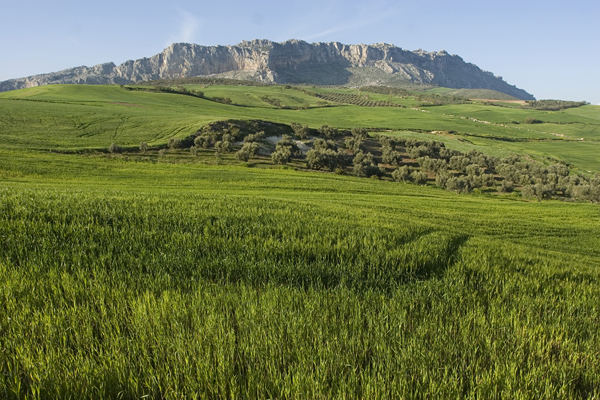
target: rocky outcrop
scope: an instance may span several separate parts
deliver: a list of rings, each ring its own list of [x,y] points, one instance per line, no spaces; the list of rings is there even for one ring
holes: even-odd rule
[[[167,79],[220,74],[239,74],[255,80],[273,83],[347,85],[360,81],[368,84],[397,86],[403,83],[414,83],[456,88],[491,89],[525,100],[534,100],[533,96],[525,91],[507,83],[503,79],[481,69],[475,65],[464,61],[461,57],[444,52],[408,51],[390,44],[358,45],[345,45],[338,42],[310,44],[304,41],[294,40],[278,43],[265,40],[242,41],[237,46],[205,46],[183,43],[173,44],[160,53],[148,58],[127,61],[119,65],[108,63],[90,67],[83,66],[56,72],[0,82],[0,91],[4,91],[57,83],[96,84],[123,84],[160,79]]]

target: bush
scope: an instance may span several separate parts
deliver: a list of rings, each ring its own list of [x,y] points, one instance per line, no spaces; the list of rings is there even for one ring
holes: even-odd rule
[[[465,173],[467,166],[471,165],[471,161],[469,157],[463,156],[452,156],[448,164],[450,168],[450,169],[454,170]]]
[[[357,137],[352,136],[345,139],[345,147],[350,150],[351,150],[353,154],[357,154],[360,152],[364,152],[366,149],[364,145],[365,140]]]
[[[108,150],[111,154],[118,153],[120,153],[124,150],[120,146],[113,142],[109,145]]]
[[[526,124],[533,124],[542,123],[543,121],[531,117],[527,117],[523,122]]]
[[[219,103],[226,104],[231,104],[232,102],[232,100],[230,98],[226,97],[213,97],[212,100]]]
[[[140,151],[143,153],[145,153],[148,149],[148,144],[145,142],[141,142],[139,146]]]
[[[333,171],[337,169],[341,169],[344,165],[343,154],[337,151],[328,148],[322,149],[313,148],[307,152],[306,157],[307,167],[313,169],[325,169],[331,171]]]

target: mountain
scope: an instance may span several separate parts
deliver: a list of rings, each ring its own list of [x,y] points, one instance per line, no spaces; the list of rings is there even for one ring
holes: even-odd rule
[[[50,84],[68,83],[81,84],[125,84],[160,79],[168,79],[210,75],[275,83],[361,86],[370,85],[402,86],[408,83],[440,86],[449,88],[488,89],[499,91],[523,100],[535,100],[533,96],[525,91],[507,83],[503,79],[443,50],[438,52],[428,52],[421,50],[409,51],[390,44],[356,45],[347,45],[336,42],[311,44],[301,40],[290,40],[280,43],[264,40],[251,40],[232,46],[203,46],[185,43],[175,43],[153,57],[127,61],[117,66],[111,62],[90,67],[82,66],[61,71],[0,82],[0,91],[5,91]]]

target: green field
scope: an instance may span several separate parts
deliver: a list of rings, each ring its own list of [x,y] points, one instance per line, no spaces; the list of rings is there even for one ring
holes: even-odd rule
[[[231,97],[232,106],[185,95],[124,90],[116,86],[51,86],[0,93],[0,398],[476,398],[600,398],[600,209],[598,205],[557,201],[527,201],[516,195],[461,195],[438,188],[304,170],[299,161],[281,167],[268,164],[265,157],[241,164],[230,153],[215,159],[214,150],[202,150],[194,157],[185,149],[157,152],[172,137],[187,137],[209,122],[232,118],[304,123],[316,128],[325,123],[343,129],[361,125],[416,139],[433,138],[462,151],[477,149],[494,155],[525,154],[539,160],[561,159],[584,171],[600,171],[595,130],[600,108],[593,105],[555,112],[465,104],[423,108],[426,112],[406,108],[323,105],[301,90],[265,87],[202,87],[206,97]],[[543,124],[512,124],[527,117],[574,124],[551,124],[566,128],[582,125],[591,128],[583,142],[552,137],[541,142]],[[309,104],[308,109],[281,109],[259,99],[267,95],[289,105]],[[106,149],[113,141],[131,150],[121,154],[107,154]],[[142,155],[136,148],[144,140],[155,147]],[[466,117],[505,125],[485,124]]]
[[[228,105],[194,97],[175,94],[129,91],[113,86],[57,85],[0,93],[0,137],[5,148],[45,149],[62,150],[106,149],[110,143],[115,142],[123,146],[137,146],[141,140],[153,145],[164,144],[169,137],[187,137],[209,122],[226,119],[261,119],[288,124],[294,122],[306,124],[315,129],[324,124],[345,129],[357,126],[386,130],[452,131],[455,136],[480,145],[488,145],[496,151],[515,152],[543,160],[539,150],[539,141],[547,141],[553,158],[566,162],[582,170],[600,171],[600,114],[598,106],[587,106],[556,112],[517,109],[493,106],[468,104],[428,107],[419,110],[393,107],[362,107],[345,104],[317,106],[319,99],[298,90],[279,87],[221,86],[198,87],[209,97],[230,97],[234,104]],[[292,107],[306,106],[307,109],[280,109],[260,99],[264,96],[281,100],[282,105]],[[392,97],[392,101],[411,108],[416,102],[411,98]],[[310,88],[315,91],[356,93],[357,90]],[[524,121],[528,116],[546,122],[542,124],[513,124]],[[369,93],[369,99],[388,102],[389,96]],[[432,136],[436,140],[445,140],[437,136]],[[582,137],[586,145],[578,143]],[[572,144],[577,150],[571,151]]]

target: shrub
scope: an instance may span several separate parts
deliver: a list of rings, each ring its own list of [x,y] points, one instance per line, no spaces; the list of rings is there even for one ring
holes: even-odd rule
[[[436,172],[445,171],[447,168],[447,163],[445,159],[435,159],[427,156],[418,159],[419,164],[423,169],[425,171],[432,171]]]
[[[527,117],[523,122],[526,124],[533,124],[542,123],[543,121],[531,117]]]
[[[148,149],[148,144],[145,142],[140,142],[139,149],[142,153],[145,153]]]
[[[226,97],[213,97],[212,100],[216,102],[218,102],[224,104],[231,104],[232,102],[232,100],[230,98]]]
[[[111,154],[117,153],[121,153],[123,149],[120,146],[113,142],[109,145],[108,150]]]

